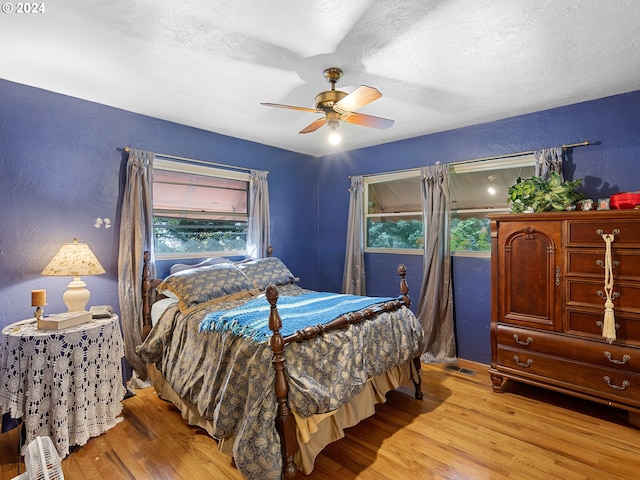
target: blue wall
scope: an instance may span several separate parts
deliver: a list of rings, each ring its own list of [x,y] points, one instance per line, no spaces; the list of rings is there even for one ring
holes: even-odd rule
[[[69,279],[39,276],[42,269],[61,245],[75,237],[89,244],[107,271],[106,275],[85,278],[92,295],[90,304],[117,304],[117,260],[123,147],[128,146],[172,155],[269,170],[273,244],[277,253],[308,288],[339,291],[342,283],[348,203],[349,175],[368,174],[517,152],[589,139],[599,145],[574,149],[564,174],[570,179],[584,178],[588,195],[594,198],[605,197],[614,192],[640,190],[640,127],[640,91],[518,117],[349,152],[319,159],[196,129],[0,80],[0,317],[0,326],[33,316],[29,291],[46,287],[50,313],[65,310],[61,298]],[[488,364],[490,351],[488,330],[490,314],[489,263],[486,259],[454,258],[453,265],[458,356]],[[398,290],[397,264],[407,264],[409,285],[414,307],[421,287],[422,261],[420,256],[367,254],[366,259],[368,294],[385,295]],[[109,218],[113,226],[109,229],[94,227],[96,218]]]

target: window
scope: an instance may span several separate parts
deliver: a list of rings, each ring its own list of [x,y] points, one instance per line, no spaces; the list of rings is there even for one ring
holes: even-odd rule
[[[491,247],[488,213],[510,212],[507,191],[520,178],[533,177],[535,170],[535,158],[528,154],[510,157],[464,162],[451,164],[449,183],[450,203],[451,253],[455,255],[489,256]],[[402,253],[412,253],[421,254],[423,250],[423,220],[419,169],[405,172],[377,175],[364,178],[365,226],[365,252]]]
[[[246,251],[250,174],[246,173],[155,158],[154,164],[153,199],[154,221],[154,242],[156,257],[160,259],[211,257],[218,255],[244,255]]]
[[[396,174],[379,175],[364,179],[365,209],[365,251],[378,251],[410,253],[422,254],[423,245],[423,218],[421,202],[420,179],[419,170]]]
[[[516,157],[451,164],[449,183],[450,192],[451,252],[456,255],[488,256],[491,249],[489,220],[486,214],[511,211],[507,199],[507,191],[520,178],[527,178],[535,174],[535,158],[531,154]]]

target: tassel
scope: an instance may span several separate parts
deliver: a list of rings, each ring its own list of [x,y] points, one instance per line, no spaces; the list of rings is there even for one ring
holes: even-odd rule
[[[614,305],[612,299],[614,282],[612,256],[611,253],[611,245],[614,240],[614,234],[600,234],[605,242],[605,282],[604,289],[606,296],[603,325],[602,330],[602,335],[608,343],[612,343],[616,338],[616,331],[614,311]]]
[[[608,300],[605,302],[605,306],[604,321],[602,331],[602,335],[608,343],[612,343],[616,338],[615,318],[613,309],[614,305],[612,301]]]

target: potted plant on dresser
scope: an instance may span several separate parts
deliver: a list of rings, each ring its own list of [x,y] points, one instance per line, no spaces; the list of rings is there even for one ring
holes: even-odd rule
[[[579,201],[583,199],[584,195],[576,189],[582,186],[582,179],[578,179],[573,181],[563,181],[560,175],[552,171],[547,181],[537,176],[533,176],[527,179],[518,178],[517,182],[508,189],[508,200],[512,205],[512,213],[560,211],[569,209]]]

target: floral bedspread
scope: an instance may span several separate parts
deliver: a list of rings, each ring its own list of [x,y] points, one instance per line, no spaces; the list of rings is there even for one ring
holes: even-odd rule
[[[275,427],[277,407],[272,353],[268,343],[257,343],[229,332],[199,331],[199,326],[205,315],[213,309],[227,309],[239,306],[247,300],[236,300],[195,310],[188,315],[181,315],[177,307],[170,307],[157,323],[138,351],[144,362],[156,364],[176,393],[196,405],[201,415],[214,423],[214,437],[219,438],[235,435],[233,453],[236,467],[248,479],[280,479],[282,469],[279,437]],[[409,361],[421,352],[423,336],[421,325],[409,309],[403,307],[398,311],[380,314],[373,319],[299,343],[292,343],[285,348],[286,370],[290,389],[289,400],[291,408],[301,417],[332,411],[344,404],[363,389],[368,379]],[[308,291],[294,284],[279,287],[280,295],[297,295]]]

